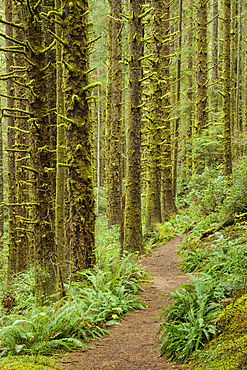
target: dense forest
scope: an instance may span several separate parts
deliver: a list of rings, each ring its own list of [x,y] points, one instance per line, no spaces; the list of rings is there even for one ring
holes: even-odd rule
[[[239,0],[28,0],[7,0],[1,3],[0,30],[0,106],[1,110],[0,143],[0,358],[3,370],[15,360],[13,369],[19,369],[18,361],[25,355],[33,368],[54,368],[54,364],[47,365],[44,359],[36,366],[31,360],[45,354],[83,348],[87,339],[105,335],[109,326],[115,324],[128,311],[145,308],[145,304],[137,295],[149,278],[146,270],[137,263],[140,256],[151,253],[153,248],[180,234],[187,235],[179,250],[181,268],[192,281],[171,293],[172,303],[164,308],[158,333],[160,355],[168,355],[170,361],[186,362],[191,369],[247,369],[246,335],[247,315],[246,265],[247,259],[247,140],[247,2]]]

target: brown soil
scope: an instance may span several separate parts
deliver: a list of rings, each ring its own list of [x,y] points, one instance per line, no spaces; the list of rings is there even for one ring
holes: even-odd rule
[[[166,357],[159,358],[158,340],[155,337],[161,321],[158,316],[162,313],[162,307],[167,302],[167,297],[160,298],[161,293],[177,288],[188,281],[188,277],[182,274],[178,266],[178,259],[177,250],[184,236],[178,236],[166,244],[159,247],[148,257],[142,258],[141,264],[145,266],[154,282],[145,286],[145,291],[139,294],[149,306],[144,310],[139,310],[131,312],[120,321],[120,324],[115,326],[110,329],[111,335],[87,343],[90,348],[84,351],[81,350],[65,356],[60,364],[62,368],[69,370],[109,370],[113,369],[118,370],[165,370],[184,369],[184,367],[168,361]]]

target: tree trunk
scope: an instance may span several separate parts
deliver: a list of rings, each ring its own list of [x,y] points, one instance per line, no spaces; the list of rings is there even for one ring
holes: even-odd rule
[[[11,110],[6,112],[10,115],[7,119],[8,131],[8,149],[13,150],[8,152],[8,203],[10,204],[8,208],[8,216],[9,238],[8,264],[7,273],[7,281],[10,282],[12,278],[14,272],[16,272],[17,257],[16,230],[16,211],[15,206],[12,205],[16,203],[16,179],[15,156],[14,148],[15,146],[15,133],[14,129],[13,129],[15,125],[14,118],[10,116],[14,113]],[[12,0],[7,0],[5,3],[5,18],[7,22],[12,22]],[[6,74],[11,73],[14,63],[13,58],[13,54],[10,52],[6,52]],[[7,95],[14,97],[14,85],[12,80],[8,79],[6,85]],[[13,38],[13,29],[10,25],[6,25],[6,35]],[[14,108],[14,101],[12,97],[7,100],[7,108],[12,109]],[[12,42],[6,39],[6,47],[10,47],[13,46]]]
[[[227,177],[232,174],[232,163],[231,140],[231,117],[230,94],[230,50],[231,46],[230,39],[230,25],[231,17],[230,19],[231,9],[231,0],[224,0],[224,28],[223,41],[224,45],[223,56],[223,139],[224,161],[224,172]]]
[[[66,93],[65,100],[67,128],[66,140],[67,144],[67,152],[68,174],[67,186],[69,195],[69,217],[68,222],[70,230],[69,241],[69,245],[71,264],[71,270],[72,274],[92,266],[95,261],[95,256],[93,252],[95,247],[95,225],[94,202],[93,169],[93,156],[92,123],[89,110],[90,90],[98,84],[89,85],[89,79],[88,75],[89,67],[89,61],[88,30],[87,25],[88,19],[87,14],[89,9],[88,0],[73,1],[65,0],[64,57],[64,62],[66,71],[65,88]],[[76,278],[75,274],[72,278]]]
[[[161,143],[161,129],[163,125],[163,117],[162,100],[163,90],[160,81],[163,80],[163,60],[164,56],[163,37],[163,22],[162,18],[163,12],[163,0],[160,0],[151,2],[151,6],[154,10],[151,15],[151,24],[150,33],[152,36],[152,40],[150,48],[152,56],[150,59],[150,74],[152,74],[150,86],[149,99],[149,108],[147,116],[149,124],[148,135],[147,178],[146,201],[146,214],[145,231],[147,232],[152,230],[154,225],[162,222],[161,213],[161,153],[160,149]]]
[[[230,27],[229,24],[230,30],[230,102],[229,100],[231,116],[230,117],[232,135],[234,136],[235,134],[234,130],[235,128],[235,119],[236,115],[235,108],[235,99],[236,95],[235,86],[235,78],[236,56],[236,0],[231,0],[229,6],[231,7],[230,14]],[[225,2],[224,4],[223,2],[223,8],[224,6]],[[224,71],[223,69],[223,73],[224,75]]]
[[[3,203],[4,198],[3,197],[4,182],[3,177],[3,120],[1,117],[0,124],[0,203]],[[4,226],[4,208],[2,205],[0,208],[0,252],[2,251],[3,247]],[[0,108],[2,108],[2,99],[0,96]]]
[[[111,119],[110,142],[110,155],[108,167],[109,173],[109,225],[121,224],[121,209],[122,187],[122,171],[121,148],[122,109],[122,24],[120,19],[122,8],[121,0],[112,0],[112,97]]]
[[[164,23],[163,27],[164,39],[164,46],[163,73],[163,79],[164,83],[163,88],[163,114],[164,126],[162,132],[162,158],[163,158],[161,166],[162,173],[161,174],[162,202],[162,221],[164,222],[168,221],[172,214],[176,213],[176,208],[172,188],[172,155],[171,132],[171,126],[170,117],[171,113],[170,84],[170,75],[169,71],[170,65],[170,61],[169,57],[170,53],[170,35],[169,12],[169,2],[165,0],[164,5]]]
[[[239,110],[240,96],[240,71],[241,45],[241,0],[239,0],[238,9],[238,18],[237,37],[237,62],[236,87],[236,106],[235,104],[236,119],[235,126],[236,136],[239,137],[240,133],[240,114]]]
[[[213,19],[214,17],[213,24],[213,51],[212,49],[213,61],[212,80],[213,84],[217,84],[219,76],[218,71],[218,42],[219,34],[218,29],[219,29],[218,25],[219,21],[218,14],[219,11],[218,6],[218,0],[213,0]],[[215,85],[213,85],[213,122],[216,122],[217,118],[218,108],[218,97],[217,90],[215,93]]]
[[[17,231],[17,264],[16,271],[19,272],[26,270],[29,266],[28,261],[29,246],[27,233],[32,229],[28,223],[29,221],[29,211],[26,205],[28,201],[28,194],[30,191],[30,183],[28,186],[28,175],[27,171],[23,170],[22,166],[28,166],[30,159],[29,153],[19,151],[16,154],[16,181],[18,189],[17,194],[17,199],[19,204],[23,203],[25,205],[16,207]],[[26,119],[21,117],[23,113],[16,113],[21,118],[16,119],[16,148],[28,148],[28,139],[27,134],[29,127]],[[27,109],[27,101],[22,99],[26,97],[26,88],[17,84],[15,91],[16,91],[15,95],[21,99],[19,100],[15,100],[15,108],[24,111]],[[25,61],[22,55],[17,53],[14,58],[15,66],[25,66]],[[22,30],[18,28],[14,30],[16,40],[23,41],[24,39],[24,35]],[[23,71],[19,72],[15,73],[20,75],[19,80],[21,83],[25,83],[25,78],[23,75]],[[18,6],[18,23],[21,23],[21,12]]]
[[[108,16],[108,30],[107,53],[107,72],[106,95],[106,118],[105,141],[105,161],[106,183],[106,187],[107,209],[107,217],[109,221],[110,215],[110,175],[109,171],[110,155],[109,156],[110,150],[111,127],[112,117],[112,0],[108,0],[109,5]]]
[[[51,154],[49,146],[50,131],[49,122],[49,113],[47,107],[47,86],[45,42],[40,13],[41,11],[41,5],[34,0],[31,0],[25,7],[25,27],[26,41],[29,46],[28,48],[27,57],[29,73],[29,86],[30,92],[29,109],[31,114],[30,125],[30,146],[31,168],[26,168],[32,175],[32,179],[34,186],[34,193],[33,197],[34,203],[33,215],[35,226],[34,238],[35,276],[35,292],[37,300],[40,304],[44,304],[46,299],[53,299],[56,292],[55,284],[56,280],[56,260],[54,230],[54,219],[53,196],[51,169]]]
[[[178,116],[180,113],[179,105],[180,103],[180,97],[181,75],[181,57],[182,35],[182,15],[183,1],[179,0],[178,11],[178,18],[179,16],[178,25],[178,56],[177,65],[176,86],[176,103],[178,111]],[[174,134],[174,138],[173,159],[173,163],[172,184],[172,189],[174,199],[176,197],[177,177],[177,169],[178,151],[178,147],[179,125],[179,120],[180,122],[179,116],[175,121]]]
[[[63,84],[62,52],[62,44],[57,41],[56,44],[56,103],[57,121],[56,166],[56,189],[55,212],[55,233],[57,257],[57,286],[60,297],[65,294],[63,285],[66,280],[67,270],[65,260],[65,189],[66,169],[65,165],[66,161],[65,136],[65,123],[63,118],[65,114]],[[60,25],[56,22],[55,29],[56,35],[61,38],[64,36]],[[58,9],[61,7],[61,0],[56,0],[55,4],[55,8]],[[55,18],[59,21],[59,17]]]
[[[124,244],[125,249],[133,252],[143,250],[142,228],[141,215],[141,111],[142,103],[141,99],[142,93],[141,80],[143,75],[142,71],[141,60],[140,60],[143,55],[142,39],[143,35],[142,15],[142,10],[143,0],[130,0],[129,7],[129,70],[128,74],[129,82],[129,103],[127,134],[127,161],[125,215]]]
[[[208,110],[207,83],[207,74],[208,76],[207,67],[207,14],[208,0],[197,0],[197,14],[196,21],[197,26],[196,37],[197,41],[196,48],[196,93],[195,116],[195,137],[198,138],[201,134],[202,130],[208,126]],[[193,172],[195,172],[202,169],[200,163],[200,159],[194,155],[193,162]]]

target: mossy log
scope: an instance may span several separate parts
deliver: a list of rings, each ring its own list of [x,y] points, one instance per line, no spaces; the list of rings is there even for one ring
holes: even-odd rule
[[[239,214],[233,214],[228,217],[224,220],[213,227],[208,229],[201,233],[201,235],[194,239],[193,240],[192,242],[193,244],[197,244],[198,242],[220,230],[224,229],[226,227],[231,226],[240,222],[246,221],[247,219],[247,213],[243,213]]]

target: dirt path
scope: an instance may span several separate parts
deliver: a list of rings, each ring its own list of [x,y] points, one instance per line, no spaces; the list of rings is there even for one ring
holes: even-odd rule
[[[176,252],[184,236],[177,236],[175,239],[162,246],[158,247],[150,257],[146,257],[142,259],[142,264],[146,266],[153,280],[140,295],[149,306],[144,310],[133,311],[120,321],[120,325],[110,328],[111,334],[101,339],[93,340],[87,344],[92,348],[85,351],[78,351],[66,356],[61,364],[64,369],[71,370],[158,370],[167,370],[182,369],[182,366],[168,362],[165,357],[158,358],[159,350],[157,347],[158,341],[154,340],[160,323],[159,319],[154,319],[162,313],[161,307],[165,304],[167,298],[159,299],[162,292],[174,289],[187,282],[187,276],[183,275],[178,267],[178,256]]]

